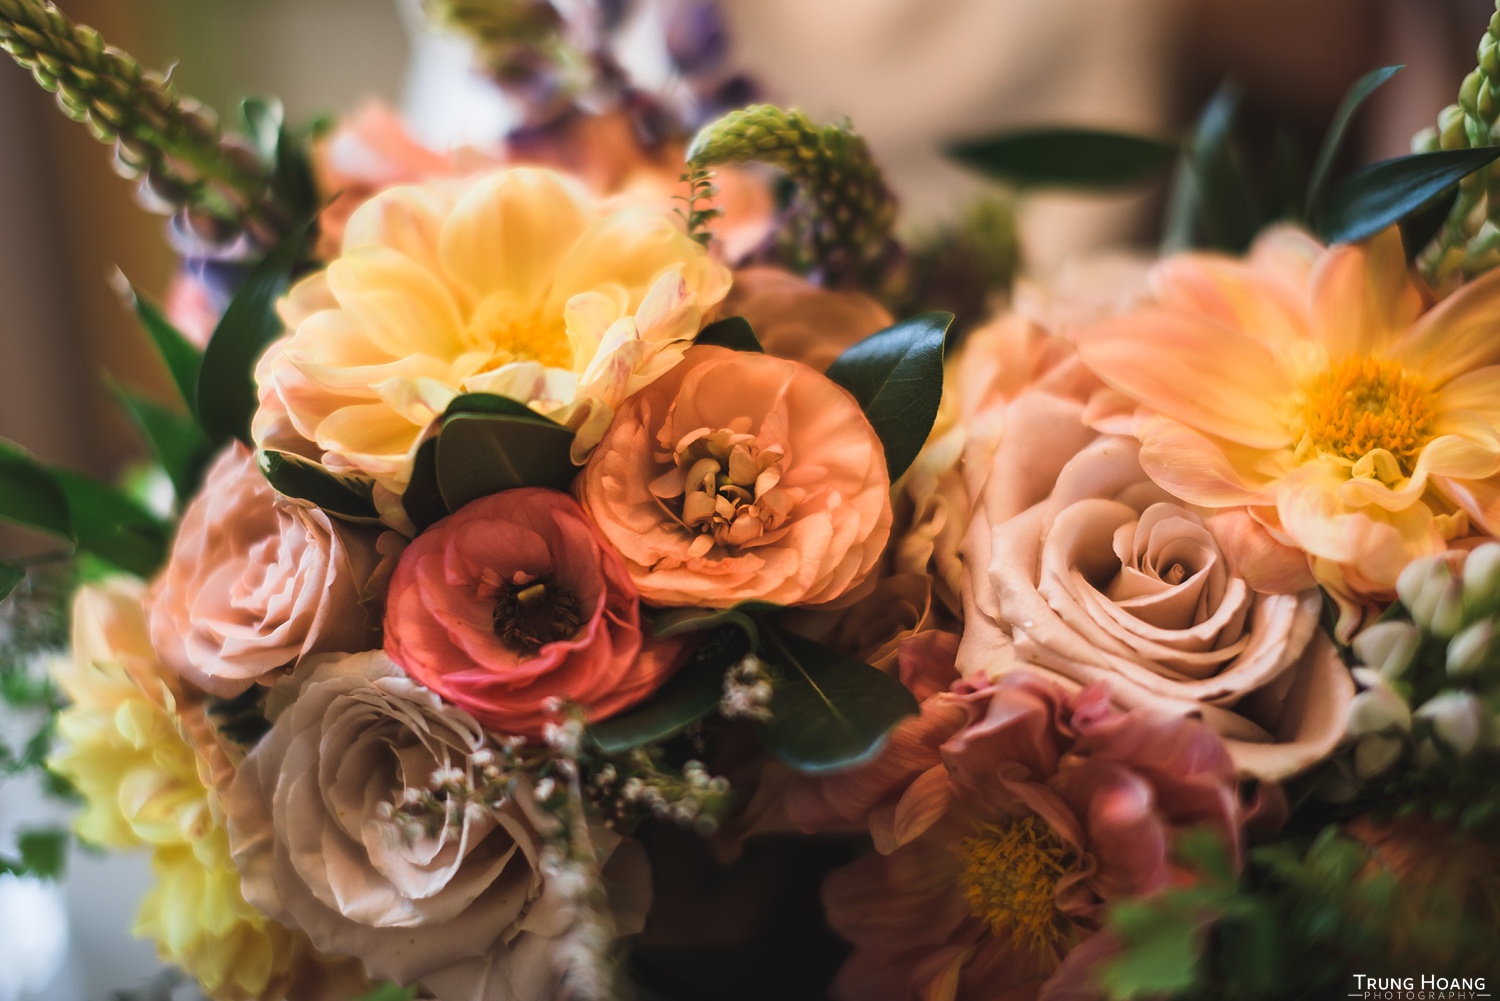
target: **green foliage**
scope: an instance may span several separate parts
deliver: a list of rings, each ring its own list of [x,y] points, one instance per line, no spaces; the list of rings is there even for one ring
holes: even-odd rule
[[[117,385],[112,387],[115,396],[173,485],[175,495],[181,503],[195,493],[211,455],[209,442],[195,421],[148,398]]]
[[[1372,70],[1358,79],[1342,99],[1318,152],[1307,185],[1305,211],[1311,215],[1330,179],[1333,168],[1343,146],[1354,116],[1367,99],[1381,86],[1402,69],[1402,65],[1391,65]]]
[[[902,718],[918,711],[916,699],[897,679],[853,657],[791,633],[762,628],[765,645],[762,659],[773,686],[769,719],[755,724],[762,743],[780,762],[805,773],[822,773],[853,767],[872,758],[883,747],[892,727]]]
[[[372,484],[355,477],[334,474],[321,465],[293,454],[267,450],[259,454],[260,468],[273,487],[284,496],[307,501],[336,517],[355,522],[377,522],[379,517],[373,501]]]
[[[869,336],[845,350],[827,370],[828,377],[853,393],[884,445],[889,475],[894,481],[906,470],[922,448],[936,419],[942,396],[944,347],[954,314],[933,312],[917,315]]]
[[[403,988],[393,983],[388,982],[379,985],[356,1001],[415,1001],[418,995],[418,990],[415,986]]]
[[[56,879],[61,876],[65,868],[69,837],[68,833],[61,829],[36,829],[24,831],[19,835],[17,844],[18,854],[17,858],[6,858],[0,855],[0,873],[34,876],[45,879]]]
[[[1116,132],[1082,128],[1041,128],[952,144],[948,148],[949,155],[967,166],[1020,187],[1052,187],[1109,190],[1138,185],[1161,176],[1172,163],[1179,149],[1178,143]]]
[[[712,323],[703,328],[694,339],[694,344],[725,347],[733,350],[760,353],[765,351],[750,325],[743,317],[733,316]]]
[[[1318,211],[1317,220],[1320,236],[1331,242],[1345,242],[1365,239],[1421,210],[1465,178],[1486,166],[1500,155],[1500,146],[1472,149],[1419,153],[1371,164],[1355,172],[1335,187]]]
[[[152,342],[161,358],[182,401],[192,416],[197,418],[197,389],[203,354],[184,334],[168,321],[158,306],[142,296],[127,282],[120,278],[121,294],[140,322],[142,328]]]

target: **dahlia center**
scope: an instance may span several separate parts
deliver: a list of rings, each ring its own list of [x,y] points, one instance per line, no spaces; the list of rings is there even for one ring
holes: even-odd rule
[[[522,654],[533,654],[547,644],[569,639],[576,635],[581,625],[580,606],[575,593],[551,578],[517,574],[514,580],[500,584],[496,591],[493,613],[493,627],[495,634],[511,649]]]
[[[993,936],[1009,936],[1016,947],[1038,952],[1058,944],[1064,927],[1053,901],[1058,881],[1068,870],[1073,853],[1038,816],[1032,815],[998,824],[979,824],[973,836],[960,840],[958,852],[962,868],[960,882],[972,914],[986,924]]]
[[[681,437],[671,454],[673,468],[652,482],[652,492],[695,537],[689,549],[689,556],[704,556],[715,544],[733,548],[752,543],[784,524],[794,501],[791,494],[781,485],[783,452],[777,448],[757,446],[754,436],[734,428],[712,429],[702,428]]]
[[[1435,408],[1431,387],[1425,380],[1406,371],[1393,360],[1355,355],[1334,364],[1305,385],[1301,416],[1304,446],[1356,462],[1375,449],[1387,450],[1410,472],[1423,446],[1434,436]]]
[[[549,368],[571,369],[573,363],[573,352],[564,328],[559,322],[550,322],[542,315],[526,315],[502,309],[481,308],[469,324],[477,342],[491,345],[496,357],[503,361],[536,361]]]

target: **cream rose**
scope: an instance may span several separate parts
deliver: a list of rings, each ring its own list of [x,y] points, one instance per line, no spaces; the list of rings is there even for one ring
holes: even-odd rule
[[[466,768],[487,743],[480,723],[413,682],[381,652],[319,658],[305,665],[299,692],[258,745],[248,754],[224,800],[232,849],[247,899],[278,920],[303,930],[321,949],[359,957],[373,976],[408,985],[419,981],[442,1001],[537,1001],[554,997],[562,974],[553,948],[574,923],[574,900],[539,868],[546,830],[556,822],[536,808],[524,783],[497,810],[449,804],[447,816],[431,827],[405,830],[391,809],[407,788],[427,789],[438,769]],[[612,837],[613,856],[605,870],[620,931],[631,934],[644,922],[644,860]]]
[[[1117,703],[1127,708],[1143,705],[1201,717],[1222,736],[1241,772],[1268,780],[1289,776],[1324,758],[1338,742],[1353,688],[1348,671],[1319,625],[1321,596],[1304,571],[1289,574],[1272,544],[1261,544],[1241,521],[1206,519],[1154,485],[1141,470],[1136,441],[1101,435],[1068,459],[1045,498],[1018,511],[1009,496],[1016,482],[1032,479],[1025,467],[996,463],[965,543],[968,577],[966,627],[958,660],[960,673],[995,677],[1025,667],[1042,668],[1076,686],[1103,680]]]
[[[311,653],[366,650],[370,620],[360,598],[379,561],[373,533],[334,521],[318,508],[301,506],[278,496],[257,468],[252,453],[236,444],[223,453],[209,470],[202,490],[185,511],[167,564],[151,588],[149,599],[151,641],[165,665],[213,695],[232,696]]]

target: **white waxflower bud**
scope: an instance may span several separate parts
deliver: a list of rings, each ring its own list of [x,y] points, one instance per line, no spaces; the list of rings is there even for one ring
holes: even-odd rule
[[[1445,638],[1452,637],[1464,624],[1463,593],[1462,583],[1454,579],[1450,568],[1444,559],[1434,556],[1415,559],[1402,571],[1397,582],[1398,596],[1411,615],[1414,622],[1436,635]]]
[[[1431,722],[1436,736],[1451,750],[1460,756],[1468,755],[1478,745],[1484,729],[1485,715],[1483,705],[1473,693],[1449,691],[1441,693],[1415,710],[1414,717]]]
[[[1491,620],[1485,619],[1468,626],[1450,641],[1446,655],[1446,668],[1449,676],[1460,677],[1472,674],[1484,666],[1489,657],[1494,637],[1494,627]]]
[[[1486,543],[1477,547],[1467,555],[1463,571],[1463,585],[1465,605],[1471,616],[1491,614],[1500,610],[1500,543]]]
[[[1410,666],[1420,641],[1420,632],[1412,623],[1397,620],[1376,623],[1361,631],[1352,641],[1353,649],[1361,664],[1377,672],[1384,678],[1391,680],[1399,678]]]
[[[1406,742],[1396,737],[1373,734],[1360,739],[1355,747],[1354,767],[1356,776],[1363,780],[1375,778],[1387,770],[1399,760],[1404,749]]]
[[[1374,671],[1356,668],[1352,673],[1365,690],[1358,693],[1350,703],[1345,732],[1352,737],[1398,732],[1409,732],[1411,724],[1411,711],[1405,700]]]
[[[1396,585],[1398,598],[1408,610],[1414,610],[1422,601],[1423,593],[1428,587],[1433,577],[1446,574],[1446,564],[1437,556],[1426,556],[1411,560],[1399,574]]]

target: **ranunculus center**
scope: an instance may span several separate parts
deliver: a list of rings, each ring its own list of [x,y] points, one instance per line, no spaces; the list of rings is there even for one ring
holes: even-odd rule
[[[979,824],[973,836],[960,840],[958,851],[962,866],[961,885],[973,915],[986,923],[994,936],[1009,935],[1015,946],[1038,952],[1057,943],[1064,929],[1054,902],[1057,883],[1067,871],[1073,853],[1038,816],[1033,815],[996,824]]]
[[[792,505],[792,498],[780,484],[784,454],[780,449],[758,446],[754,436],[734,428],[714,429],[702,428],[680,438],[671,455],[675,467],[655,480],[651,490],[687,528],[699,534],[688,551],[691,556],[703,556],[716,544],[732,547],[752,542],[784,523]]]
[[[1383,449],[1391,453],[1409,473],[1421,449],[1432,437],[1436,411],[1430,386],[1421,378],[1409,373],[1393,360],[1356,355],[1334,364],[1305,385],[1301,414],[1302,448],[1333,454],[1355,462],[1373,450]]]
[[[533,654],[547,644],[568,639],[577,634],[581,624],[579,603],[574,592],[549,578],[518,574],[515,579],[500,585],[495,596],[493,626],[495,634],[511,649],[524,654]]]

